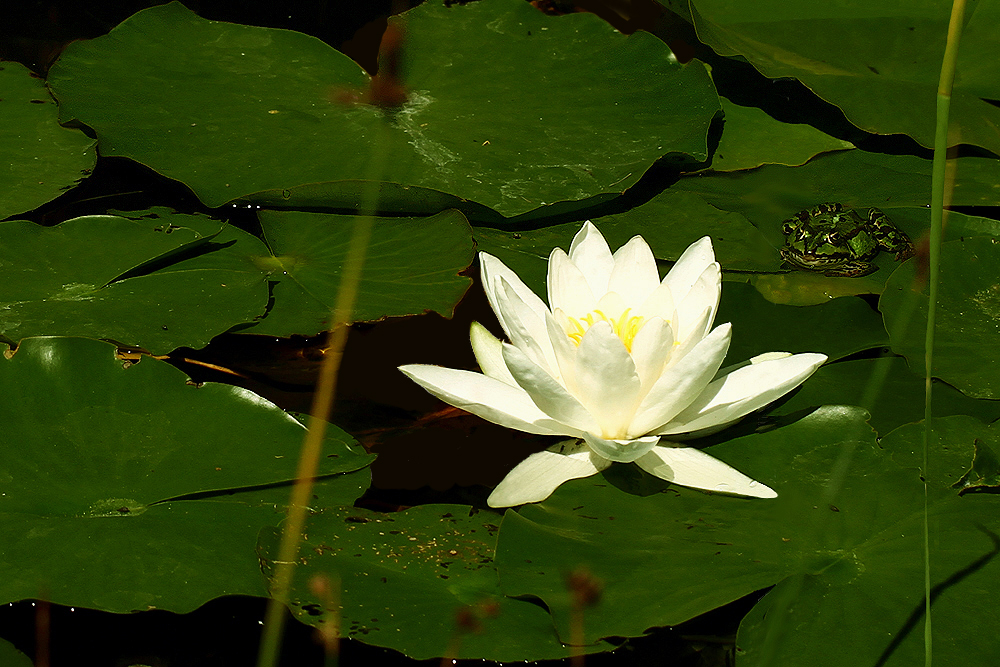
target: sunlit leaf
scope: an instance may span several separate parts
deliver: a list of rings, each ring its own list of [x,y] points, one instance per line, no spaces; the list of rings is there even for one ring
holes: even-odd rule
[[[0,419],[5,425],[0,466],[3,493],[0,510],[0,600],[9,601],[44,596],[56,603],[123,612],[156,607],[187,612],[220,595],[265,595],[254,546],[260,526],[275,525],[282,519],[283,493],[269,488],[294,478],[304,427],[281,409],[247,390],[216,384],[194,385],[170,365],[147,357],[130,366],[116,359],[113,345],[79,338],[33,338],[24,340],[10,359],[0,360]],[[330,426],[319,471],[325,475],[363,470],[372,457],[363,453],[345,432]],[[359,486],[339,475],[323,484],[333,484],[322,494],[331,502],[353,502]]]
[[[590,13],[551,18],[520,0],[494,0],[450,7],[428,2],[393,20],[406,26],[404,78],[410,96],[402,108],[388,115],[374,106],[346,101],[363,95],[370,79],[356,63],[319,40],[296,32],[203,20],[176,2],[140,11],[103,37],[72,43],[50,72],[50,85],[60,103],[62,121],[78,120],[96,130],[102,155],[129,157],[187,185],[210,207],[258,193],[263,199],[296,207],[297,186],[331,183],[326,207],[356,209],[381,124],[388,123],[388,162],[382,181],[437,191],[475,202],[511,217],[551,203],[619,193],[637,181],[652,163],[669,152],[692,163],[707,158],[707,129],[721,107],[704,64],[679,65],[663,42],[644,31],[626,37]]]

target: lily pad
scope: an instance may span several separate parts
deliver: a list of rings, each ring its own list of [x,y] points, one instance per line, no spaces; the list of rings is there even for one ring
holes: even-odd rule
[[[568,656],[543,608],[529,601],[504,597],[499,591],[493,553],[500,516],[494,512],[474,509],[463,505],[424,505],[388,515],[350,507],[331,507],[310,518],[291,597],[293,611],[303,622],[319,625],[332,622],[323,600],[309,590],[310,578],[325,575],[339,581],[340,624],[344,635],[370,644],[392,648],[418,660],[441,656],[511,662],[526,659],[556,659]],[[278,530],[266,529],[261,532],[259,548],[266,575],[272,576],[273,560],[278,544]],[[602,643],[590,650],[609,650],[611,646]]]
[[[888,339],[879,314],[864,301],[856,297],[846,297],[807,307],[776,305],[762,298],[753,287],[744,283],[726,282],[723,287],[716,323],[733,322],[733,335],[727,359],[731,362],[738,362],[763,353],[773,351],[798,352],[819,352],[827,355],[831,361],[858,352],[887,345]]]
[[[131,220],[115,216],[88,216],[69,220],[51,228],[24,221],[0,222],[0,281],[6,286],[0,300],[0,334],[10,342],[37,335],[73,335],[107,339],[162,354],[181,346],[202,347],[214,336],[263,313],[268,297],[265,277],[214,269],[171,273],[156,272],[157,267],[187,253],[204,249],[223,224],[196,216],[172,215],[153,220]]]
[[[924,416],[924,378],[910,370],[902,357],[886,356],[881,358],[844,360],[824,365],[794,392],[771,410],[773,416],[800,414],[825,404],[847,404],[860,406],[871,414],[869,423],[881,436],[905,424],[922,420]],[[1000,401],[971,398],[945,383],[935,382],[933,386],[933,414],[936,418],[951,415],[969,415],[983,421],[990,422],[1000,418]]]
[[[88,175],[96,163],[95,141],[78,130],[62,127],[57,123],[58,109],[42,80],[18,63],[4,61],[0,66],[0,90],[4,91],[0,104],[0,142],[4,147],[5,158],[0,169],[0,219],[28,211],[56,198]]]
[[[23,341],[11,358],[0,361],[0,393],[5,397],[0,416],[5,424],[0,470],[4,491],[0,507],[0,600],[11,601],[44,595],[54,603],[123,612],[157,607],[185,613],[220,595],[265,595],[254,547],[259,527],[280,522],[280,501],[267,488],[293,479],[305,427],[279,408],[247,390],[219,384],[193,385],[171,365],[146,357],[129,366],[116,359],[114,345],[80,338],[31,338]],[[346,433],[330,426],[319,473],[349,473],[365,468],[371,461]],[[350,483],[329,494],[331,501],[350,502],[358,486]]]
[[[340,285],[340,276],[354,229],[354,216],[299,212],[259,211],[264,240],[232,227],[213,240],[212,250],[160,270],[159,274],[223,270],[243,275],[246,282],[269,281],[272,301],[264,315],[238,328],[241,332],[279,336],[313,335],[329,328],[329,322]],[[352,321],[371,321],[387,317],[420,314],[432,310],[449,318],[472,280],[461,275],[473,259],[473,246],[470,227],[461,213],[451,210],[426,218],[376,218],[366,253]]]
[[[880,446],[892,453],[894,460],[902,466],[919,470],[922,477],[938,487],[961,490],[969,486],[962,480],[967,480],[972,471],[977,452],[990,451],[1000,442],[995,429],[972,417],[961,414],[932,420],[932,429],[926,472],[923,463],[924,439],[924,422],[902,426],[885,436],[880,442]],[[997,470],[985,473],[990,476],[996,476]],[[980,472],[985,472],[980,460]]]
[[[16,649],[14,645],[6,640],[0,639],[0,663],[10,667],[30,667],[34,664],[28,656]]]
[[[933,146],[936,93],[949,22],[948,3],[905,4],[882,2],[874,4],[842,3],[819,6],[808,0],[770,0],[754,4],[733,3],[722,0],[698,0],[690,9],[699,38],[720,54],[743,56],[768,78],[796,77],[820,97],[840,107],[851,122],[865,130],[883,134],[905,133],[927,147]],[[993,55],[998,47],[995,27],[1000,19],[1000,6],[987,1],[966,12],[951,103],[951,121],[963,131],[952,143],[974,144],[1000,154],[1000,139],[994,129],[1000,122],[1000,109],[992,102],[1000,98],[1000,70]]]
[[[562,200],[578,200],[625,191],[656,159],[673,152],[695,163],[707,158],[707,128],[721,106],[704,64],[679,65],[663,42],[643,31],[626,38],[591,13],[551,18],[519,0],[491,0],[452,7],[427,2],[393,20],[407,26],[405,80],[410,95],[401,109],[389,114],[369,105],[343,101],[362,94],[370,79],[357,64],[319,40],[295,32],[203,20],[176,2],[140,11],[103,37],[71,44],[50,71],[49,84],[59,102],[63,121],[77,120],[95,129],[102,155],[129,157],[187,185],[210,207],[258,193],[288,193],[288,206],[295,207],[293,187],[350,180],[359,188],[332,187],[328,207],[355,208],[378,141],[389,156],[381,181],[445,192],[513,216]]]
[[[1000,349],[997,344],[1000,327],[1000,240],[993,237],[973,237],[942,244],[934,348],[933,376],[941,378],[971,397],[994,399],[1000,398]],[[894,351],[906,357],[913,368],[920,369],[924,366],[927,309],[926,280],[918,278],[916,264],[910,260],[892,275],[880,300],[880,309],[883,313]]]
[[[632,467],[618,464],[601,475],[564,484],[547,501],[505,514],[498,541],[497,562],[505,594],[540,597],[551,611],[562,638],[570,638],[571,605],[562,574],[583,565],[604,585],[600,603],[586,610],[584,628],[588,642],[607,636],[638,636],[652,625],[672,625],[783,580],[806,582],[794,604],[795,631],[780,646],[783,659],[771,664],[800,664],[806,657],[823,665],[874,664],[896,634],[903,635],[890,664],[913,664],[924,646],[918,633],[901,633],[924,591],[921,527],[925,492],[916,472],[901,468],[877,447],[861,409],[827,406],[792,424],[712,446],[711,453],[777,489],[779,496],[772,500],[735,498],[658,485]],[[992,544],[977,524],[993,532],[1000,530],[1000,498],[961,496],[950,490],[930,495],[932,561],[940,581],[991,551]],[[934,617],[955,634],[940,650],[946,664],[958,664],[960,647],[1000,628],[995,620],[984,618],[978,610],[1000,591],[993,562],[990,569],[954,583],[946,605],[942,596]],[[764,631],[740,633],[740,649],[759,661]],[[772,609],[767,625],[789,623],[787,616]]]
[[[853,144],[833,137],[809,125],[798,123],[784,123],[774,119],[758,108],[741,106],[720,97],[724,113],[725,123],[719,144],[712,158],[711,169],[716,172],[736,171],[755,168],[767,164],[776,164],[792,166],[802,165],[819,153],[855,148]]]

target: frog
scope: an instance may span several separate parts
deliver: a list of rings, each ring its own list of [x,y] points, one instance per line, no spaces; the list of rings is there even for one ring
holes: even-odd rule
[[[876,208],[850,209],[839,203],[825,203],[799,212],[783,222],[782,231],[785,236],[785,246],[780,251],[782,258],[794,268],[808,271],[821,272],[830,277],[858,277],[868,275],[876,271],[877,267],[870,261],[882,250],[894,252],[896,261],[902,261],[914,255],[913,243],[906,233],[894,225],[882,211]]]

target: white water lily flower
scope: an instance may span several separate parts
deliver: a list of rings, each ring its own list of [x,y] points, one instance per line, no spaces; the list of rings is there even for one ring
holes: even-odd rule
[[[504,507],[545,500],[564,481],[596,474],[614,462],[634,463],[653,475],[682,486],[767,499],[778,494],[701,450],[668,441],[719,430],[795,388],[827,360],[824,354],[769,353],[719,372],[730,343],[731,324],[712,327],[721,292],[721,271],[708,236],[690,245],[661,282],[652,252],[642,237],[637,235],[613,254],[599,230],[588,221],[573,240],[568,254],[558,247],[550,254],[547,280],[548,306],[496,257],[480,252],[482,281],[490,303],[511,343],[501,342],[476,322],[472,324],[471,343],[482,374],[428,365],[406,365],[399,369],[438,399],[495,423],[529,433],[570,436],[575,438],[534,454],[514,468],[489,496],[489,506]]]

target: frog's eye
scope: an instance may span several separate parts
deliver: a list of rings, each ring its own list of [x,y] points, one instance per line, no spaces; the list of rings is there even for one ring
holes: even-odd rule
[[[826,241],[831,244],[835,244],[839,243],[840,239],[840,235],[836,232],[830,232],[826,234]]]

